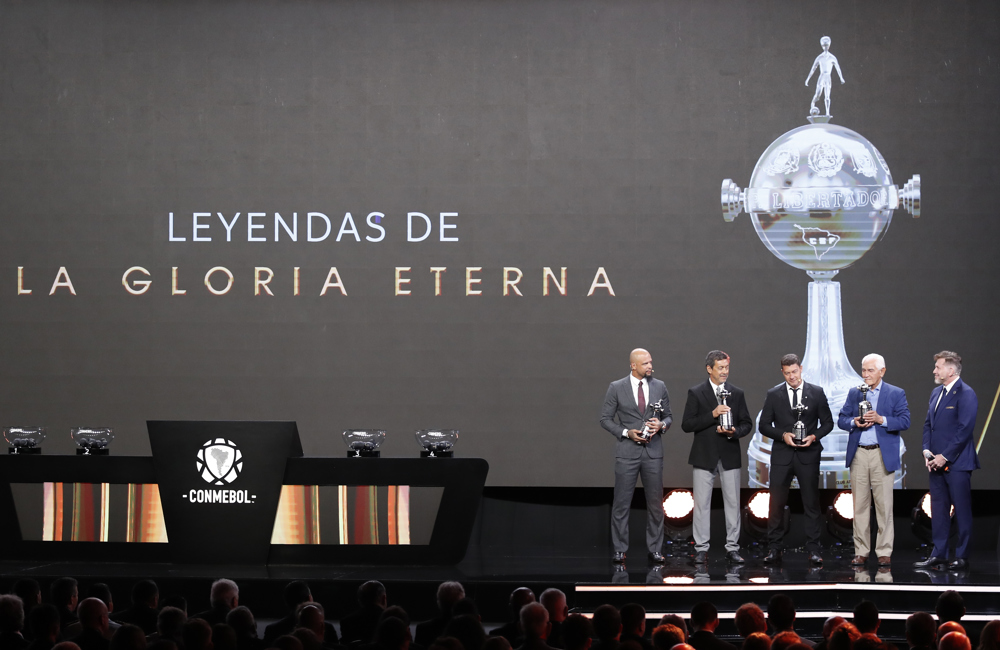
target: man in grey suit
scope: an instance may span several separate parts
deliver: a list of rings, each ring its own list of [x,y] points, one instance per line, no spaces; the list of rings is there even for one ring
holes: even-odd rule
[[[637,479],[641,475],[647,504],[647,520],[646,539],[649,559],[657,564],[665,562],[662,553],[664,513],[662,507],[663,483],[663,450],[660,434],[669,428],[672,422],[668,393],[663,382],[652,378],[652,360],[648,351],[638,348],[630,353],[630,375],[610,383],[601,414],[600,424],[616,438],[615,486],[611,517],[611,528],[615,563],[624,563],[629,540],[628,523],[630,506]],[[658,412],[653,408],[659,402]]]

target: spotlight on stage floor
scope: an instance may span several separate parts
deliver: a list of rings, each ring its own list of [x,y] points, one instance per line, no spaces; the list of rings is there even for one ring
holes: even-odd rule
[[[766,549],[768,522],[770,507],[770,492],[766,490],[759,490],[752,495],[742,510],[742,530],[751,540],[750,546],[764,546]],[[789,522],[789,510],[787,504],[782,514],[782,529],[787,529]]]
[[[832,505],[828,506],[826,511],[827,529],[837,541],[835,553],[853,557],[853,526],[854,506],[852,491],[846,490],[838,493],[835,497]]]
[[[931,497],[929,492],[922,497],[917,506],[913,508],[911,515],[911,529],[915,536],[922,542],[921,548],[932,543],[931,504]],[[950,535],[956,534],[953,517],[954,517],[954,505],[949,512],[952,519],[952,528]]]
[[[692,526],[694,503],[692,491],[686,489],[673,489],[666,494],[662,503],[664,514],[664,528],[667,545],[686,544],[692,539]],[[683,551],[677,546],[672,554]]]

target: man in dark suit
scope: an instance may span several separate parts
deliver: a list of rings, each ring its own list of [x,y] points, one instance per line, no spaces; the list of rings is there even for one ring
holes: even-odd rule
[[[905,393],[902,389],[884,382],[885,362],[881,355],[869,354],[862,359],[862,377],[869,390],[864,397],[859,388],[851,388],[839,414],[838,424],[841,429],[849,431],[846,460],[850,473],[854,508],[853,517],[853,536],[856,555],[850,564],[860,567],[867,562],[871,550],[870,507],[874,500],[878,529],[875,549],[878,565],[884,567],[890,566],[894,538],[893,495],[896,471],[900,469],[900,432],[910,428],[910,415]],[[858,417],[858,404],[866,398],[873,408],[862,417]]]
[[[630,353],[630,375],[610,383],[601,413],[600,424],[616,438],[615,484],[611,520],[612,541],[614,548],[613,562],[624,563],[629,540],[628,523],[630,505],[637,479],[641,474],[647,505],[647,520],[646,539],[649,559],[658,564],[662,564],[663,522],[662,498],[663,492],[663,454],[661,433],[669,428],[672,421],[668,395],[664,382],[652,378],[652,360],[648,351],[638,348]],[[660,403],[660,410],[656,412],[653,406]]]
[[[953,570],[967,570],[972,524],[971,495],[971,472],[980,467],[973,437],[973,432],[978,410],[978,401],[975,392],[961,380],[961,357],[950,351],[943,351],[935,355],[934,378],[939,387],[932,392],[924,425],[922,445],[929,476],[931,500],[933,550],[927,559],[913,565],[919,568],[932,568],[946,565]],[[958,534],[954,560],[948,564],[948,543],[951,521],[950,512],[953,505]]]
[[[689,389],[681,429],[694,435],[688,462],[693,466],[693,496],[694,500],[693,529],[697,564],[707,563],[710,535],[711,501],[715,475],[719,477],[725,504],[727,561],[734,563],[745,562],[739,553],[740,521],[740,472],[742,455],[739,440],[751,432],[753,424],[744,396],[743,390],[728,383],[730,356],[723,351],[715,350],[708,353],[705,364],[709,376],[705,381]],[[733,414],[733,427],[724,430],[720,425],[719,417],[728,411]],[[725,404],[720,396],[721,390],[729,393]]]
[[[357,594],[358,609],[342,618],[340,622],[341,630],[341,640],[345,645],[357,641],[363,643],[370,643],[373,637],[381,615],[387,605],[387,596],[385,588],[381,582],[373,580],[366,582],[359,587]]]
[[[787,354],[781,358],[781,368],[785,381],[768,391],[759,420],[760,434],[772,439],[770,465],[770,502],[768,524],[769,551],[763,562],[770,564],[780,562],[783,548],[783,538],[786,532],[783,525],[783,514],[793,476],[798,479],[806,520],[805,529],[810,562],[819,566],[823,561],[820,551],[821,517],[818,482],[822,445],[819,441],[833,429],[834,423],[825,393],[821,387],[803,381],[801,363],[797,355]],[[800,404],[805,407],[801,419],[806,428],[806,436],[801,444],[796,444],[791,430],[798,417],[792,408]]]
[[[696,650],[736,650],[735,646],[717,637],[714,633],[719,624],[717,608],[711,603],[706,601],[695,604],[691,611],[691,623],[693,631],[688,640],[688,644]]]

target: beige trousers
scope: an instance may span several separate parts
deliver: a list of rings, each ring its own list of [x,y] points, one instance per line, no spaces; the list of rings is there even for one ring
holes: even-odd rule
[[[850,469],[854,508],[853,531],[855,554],[867,557],[870,553],[870,507],[874,498],[878,529],[875,549],[877,557],[886,557],[891,556],[894,539],[893,500],[894,472],[886,472],[880,449],[863,449],[859,447],[853,459]]]

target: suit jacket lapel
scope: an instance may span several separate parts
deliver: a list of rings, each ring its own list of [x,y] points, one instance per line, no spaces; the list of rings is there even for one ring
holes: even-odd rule
[[[626,393],[628,402],[633,407],[634,411],[638,413],[639,411],[635,393],[632,388],[631,383],[631,374],[624,379],[624,384],[623,389]],[[641,418],[642,413],[639,413]]]
[[[935,426],[938,409],[944,407],[944,398],[939,396],[944,392],[945,387],[942,385],[937,387],[934,393],[932,393],[931,422],[932,426]],[[939,398],[940,398],[941,403],[937,403]]]

